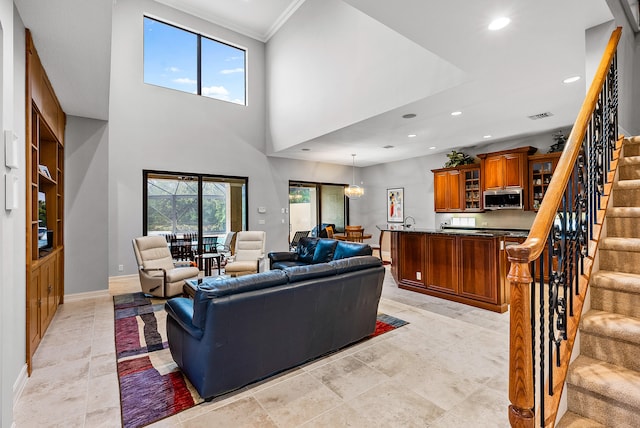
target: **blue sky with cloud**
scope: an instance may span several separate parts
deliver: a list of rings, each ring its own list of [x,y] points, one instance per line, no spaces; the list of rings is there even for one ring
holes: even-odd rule
[[[197,35],[170,25],[145,17],[144,22],[144,82],[185,92],[197,93]],[[203,36],[201,40],[202,82],[202,95],[209,97],[245,105],[245,51],[216,41]]]

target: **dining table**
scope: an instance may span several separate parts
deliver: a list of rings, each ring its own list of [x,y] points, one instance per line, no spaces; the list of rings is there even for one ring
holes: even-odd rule
[[[350,239],[347,239],[347,235],[343,233],[334,233],[333,236],[333,238],[337,240],[347,241]],[[366,233],[362,235],[362,240],[372,239],[372,235],[370,234],[366,234]]]

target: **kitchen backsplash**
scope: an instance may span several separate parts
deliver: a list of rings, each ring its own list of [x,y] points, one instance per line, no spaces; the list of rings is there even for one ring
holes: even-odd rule
[[[536,212],[519,210],[501,210],[497,211],[490,211],[482,213],[464,213],[455,214],[457,213],[435,214],[436,228],[443,224],[465,227],[487,228],[510,229],[530,229],[535,218]]]

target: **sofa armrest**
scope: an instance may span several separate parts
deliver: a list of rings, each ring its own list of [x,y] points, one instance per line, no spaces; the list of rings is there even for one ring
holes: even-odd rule
[[[168,300],[165,305],[165,309],[170,317],[176,320],[181,327],[188,333],[195,338],[199,340],[203,337],[203,330],[195,326],[192,321],[193,319],[193,299],[179,297]]]
[[[298,254],[294,252],[268,252],[269,264],[269,268],[272,269],[273,262],[286,261],[298,261]]]

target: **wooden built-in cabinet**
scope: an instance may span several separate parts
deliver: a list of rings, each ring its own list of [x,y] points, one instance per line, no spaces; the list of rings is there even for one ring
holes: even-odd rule
[[[529,184],[530,188],[529,193],[530,205],[530,209],[537,211],[540,205],[548,187],[558,162],[561,152],[533,155],[528,157],[529,171]]]
[[[434,207],[436,212],[477,212],[482,210],[481,193],[480,168],[480,164],[470,164],[451,168],[435,169],[431,171],[434,173]]]
[[[31,374],[32,367],[31,360],[54,315],[59,304],[63,303],[64,287],[64,251],[63,247],[64,219],[64,134],[66,118],[39,58],[28,29],[26,35],[26,181],[26,305],[26,353],[28,373]]]
[[[496,152],[481,154],[477,156],[481,159],[482,180],[482,190],[495,190],[513,188],[523,188],[523,200],[524,210],[529,209],[528,186],[528,156],[534,153],[537,149],[533,147],[527,146],[519,148]]]
[[[473,236],[423,232],[392,232],[392,250],[393,258],[392,273],[400,288],[406,289],[455,301],[498,312],[505,312],[508,307],[508,292],[505,288],[504,275],[500,275],[504,270],[501,257],[502,237]]]

